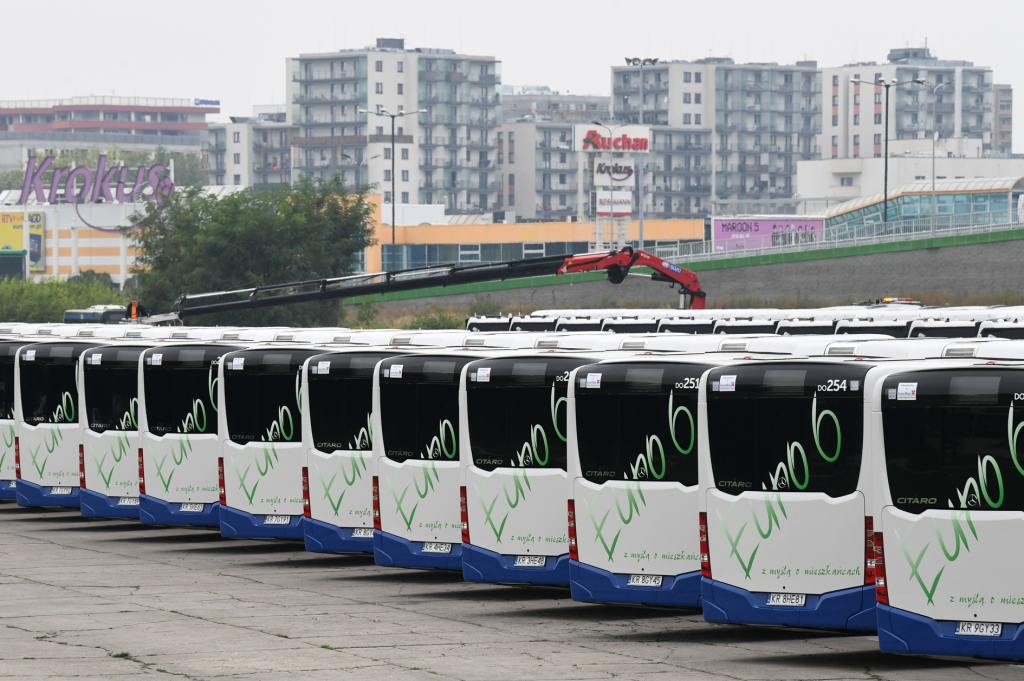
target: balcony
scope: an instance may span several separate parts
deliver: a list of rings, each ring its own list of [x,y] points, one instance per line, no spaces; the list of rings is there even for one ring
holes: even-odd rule
[[[332,72],[328,69],[320,70],[306,70],[293,72],[293,82],[335,81],[354,80],[365,79],[367,74],[365,68],[353,69]]]
[[[980,85],[976,83],[972,84],[965,83],[961,85],[962,92],[983,92],[992,90],[992,83],[984,83]]]
[[[538,149],[554,149],[562,151],[571,151],[571,142],[567,140],[566,141],[552,140],[543,140],[537,140],[536,147]]]
[[[428,138],[426,137],[419,137],[419,143],[421,146],[428,147],[444,146],[447,138],[443,137],[432,136]]]
[[[271,164],[263,164],[253,163],[253,171],[258,173],[267,172],[288,172],[290,169],[290,164],[286,163]]]
[[[961,128],[962,133],[975,134],[980,134],[992,131],[992,127],[990,124],[977,125],[963,124]]]
[[[346,146],[365,146],[367,143],[367,136],[319,136],[301,137],[297,136],[292,138],[292,145],[298,147]]]
[[[570,171],[574,172],[578,170],[578,163],[575,161],[569,161],[565,163],[561,163],[556,161],[544,161],[541,159],[536,159],[536,170],[543,170]]]
[[[813,126],[801,126],[799,129],[799,133],[805,135],[821,134],[821,127],[812,125]]]
[[[462,188],[474,191],[496,191],[502,189],[502,183],[499,181],[491,181],[482,183],[478,181],[471,181],[467,183],[462,183],[464,186]]]
[[[460,83],[468,81],[467,77],[461,71],[431,71],[421,70],[418,77],[420,82],[437,82]]]
[[[353,93],[337,93],[331,94],[327,93],[317,94],[299,94],[293,96],[293,103],[302,104],[313,104],[350,103],[362,101],[366,101],[366,93],[351,92]]]
[[[668,152],[679,151],[693,153],[711,153],[711,144],[678,143],[658,142],[651,147],[653,151]]]
[[[992,105],[989,103],[982,103],[980,104],[975,102],[973,103],[966,103],[962,106],[964,111],[972,113],[992,112]]]
[[[496,118],[483,118],[477,117],[475,118],[470,118],[466,120],[466,125],[470,127],[491,128],[497,127],[500,123],[500,119]]]
[[[495,149],[497,144],[496,141],[483,141],[479,138],[459,138],[459,146],[475,149]]]
[[[740,164],[737,166],[732,166],[731,169],[743,173],[767,173],[769,167],[768,165],[746,164]]]
[[[539,203],[536,208],[536,213],[541,213],[559,215],[568,215],[576,213],[576,206],[545,206]]]
[[[366,138],[369,143],[381,143],[392,144],[392,135],[371,135]],[[414,138],[410,135],[395,135],[393,140],[395,144],[410,144],[414,143]]]
[[[952,102],[936,102],[933,106],[935,113],[947,113],[952,114],[955,110],[955,104]],[[930,109],[933,107],[930,105]]]
[[[421,159],[419,164],[421,168],[428,170],[433,169],[437,169],[457,167],[450,159],[442,159],[435,158],[431,159]]]
[[[481,74],[476,71],[471,73],[467,79],[470,83],[491,84],[500,84],[501,80],[500,75],[491,73]]]
[[[553,183],[549,185],[542,185],[536,191],[544,192],[559,193],[576,192],[579,186],[577,182],[573,181],[574,182],[568,182],[564,184],[557,183]]]

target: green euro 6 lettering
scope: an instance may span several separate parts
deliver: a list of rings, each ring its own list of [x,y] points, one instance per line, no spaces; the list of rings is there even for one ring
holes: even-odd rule
[[[840,453],[841,445],[841,430],[837,416],[830,410],[824,410],[818,415],[816,405],[817,398],[815,393],[812,402],[812,429],[815,445],[820,455],[829,463],[835,462]],[[831,418],[836,428],[837,441],[835,451],[830,455],[825,453],[820,444],[819,433],[821,422],[826,416]]]
[[[673,410],[674,390],[670,390],[670,396],[668,406],[670,434],[673,444],[679,452],[685,455],[689,454],[692,450],[695,438],[695,431],[693,417],[689,409],[685,406],[681,406]],[[689,421],[690,429],[690,440],[688,446],[684,448],[678,443],[676,436],[676,420],[679,412],[684,412]]]
[[[1024,426],[1024,420],[1014,428],[1013,422],[1014,406],[1012,400],[1009,409],[1007,425],[1008,442],[1012,460],[1019,473],[1024,474],[1024,468],[1019,461],[1017,455],[1017,438],[1020,431]]]
[[[451,459],[455,457],[457,449],[457,442],[454,428],[450,420],[445,419],[439,422],[439,435],[432,438],[427,447],[426,458],[431,459],[438,458],[443,454],[446,458]],[[446,435],[450,435],[450,442],[451,448],[448,447],[449,441]],[[424,458],[422,454],[420,458]]]
[[[187,414],[180,427],[179,432],[187,433],[197,431],[201,433],[205,432],[208,424],[205,406],[201,399],[194,399],[191,412]]]
[[[549,449],[548,442],[544,428],[540,425],[531,425],[531,438],[529,442],[524,442],[523,446],[516,454],[518,461],[520,467],[533,464],[535,461],[538,466],[545,466],[549,459]],[[543,443],[543,447],[544,453],[542,458],[538,444],[539,441]],[[515,459],[511,462],[515,466]],[[540,436],[540,440],[538,440],[538,433]]]
[[[809,469],[806,455],[802,446],[799,442],[786,443],[789,476],[794,485],[800,490],[806,489],[809,483]],[[804,473],[803,483],[801,483],[796,475],[795,460],[795,454],[798,450],[802,461]]]
[[[555,384],[552,385],[550,396],[551,404],[551,416],[556,436],[563,441],[567,441],[567,435],[562,434],[558,427],[558,421],[557,417],[558,413],[558,408],[563,404],[567,404],[567,398],[556,398]]]
[[[62,394],[61,403],[54,411],[52,417],[53,422],[58,423],[70,423],[74,421],[75,417],[75,401],[70,392],[66,391]]]
[[[372,437],[372,423],[371,414],[367,412],[367,426],[364,428],[360,428],[349,448],[353,450],[365,449],[371,447]]]
[[[219,378],[215,378],[213,374],[213,365],[212,363],[208,373],[208,389],[211,406],[215,413],[219,411],[218,406],[216,390],[217,383],[219,382]]]

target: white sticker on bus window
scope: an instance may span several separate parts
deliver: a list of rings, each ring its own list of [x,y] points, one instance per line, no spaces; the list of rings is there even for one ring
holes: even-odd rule
[[[162,353],[156,353],[151,356],[152,362],[151,362],[152,366],[162,366]]]
[[[479,382],[489,382],[491,368],[478,368],[476,376],[476,380]]]
[[[92,363],[93,365],[97,365],[101,364],[102,357],[102,353],[94,353],[91,358]]]
[[[330,370],[330,361],[319,361],[316,368],[318,374],[329,374]]]
[[[237,358],[233,358],[232,367],[233,370],[242,370],[244,365],[244,357],[239,357]]]
[[[899,383],[897,390],[897,400],[916,400],[917,394],[917,382],[913,383]]]
[[[27,350],[24,354],[25,361],[34,361],[36,352],[35,350]]]
[[[858,391],[859,389],[859,380],[851,380],[849,386],[850,384],[850,390],[853,391]]]
[[[601,384],[602,373],[588,373],[586,380],[586,388],[600,388]]]
[[[888,390],[888,399],[893,400],[897,399],[897,389],[893,388],[889,389]]]
[[[736,375],[724,375],[720,377],[719,386],[720,391],[725,392],[730,392],[735,391],[736,383]]]
[[[390,372],[389,374],[390,378],[401,378],[403,370],[403,365],[392,365],[390,368]]]

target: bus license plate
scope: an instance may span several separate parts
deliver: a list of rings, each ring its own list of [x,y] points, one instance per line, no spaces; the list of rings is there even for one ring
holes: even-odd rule
[[[52,487],[50,491],[50,495],[70,495],[72,492],[72,487]]]
[[[546,556],[519,555],[521,556],[516,556],[514,563],[514,567],[544,567],[546,564]]]
[[[767,599],[767,605],[772,606],[779,606],[802,607],[806,605],[806,594],[784,593],[770,593]]]
[[[352,534],[352,538],[373,538],[373,528],[354,528]]]
[[[1002,623],[997,623],[970,621],[959,621],[955,630],[955,635],[968,636],[999,637],[1002,633]]]
[[[285,515],[267,515],[265,518],[265,525],[289,525],[292,516]]]
[[[139,506],[139,498],[135,497],[123,497],[118,499],[118,506]]]
[[[422,551],[425,553],[435,553],[450,554],[452,545],[450,543],[424,542]]]
[[[659,575],[631,574],[627,582],[627,586],[652,587],[661,587],[662,583],[663,577]]]
[[[204,512],[204,504],[200,503],[182,503],[180,506],[180,512]]]

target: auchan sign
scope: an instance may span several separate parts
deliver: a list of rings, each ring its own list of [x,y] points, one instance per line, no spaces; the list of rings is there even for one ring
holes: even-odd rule
[[[591,152],[648,153],[650,149],[650,126],[636,125],[600,126],[590,124],[574,126],[574,149],[578,151]]]

